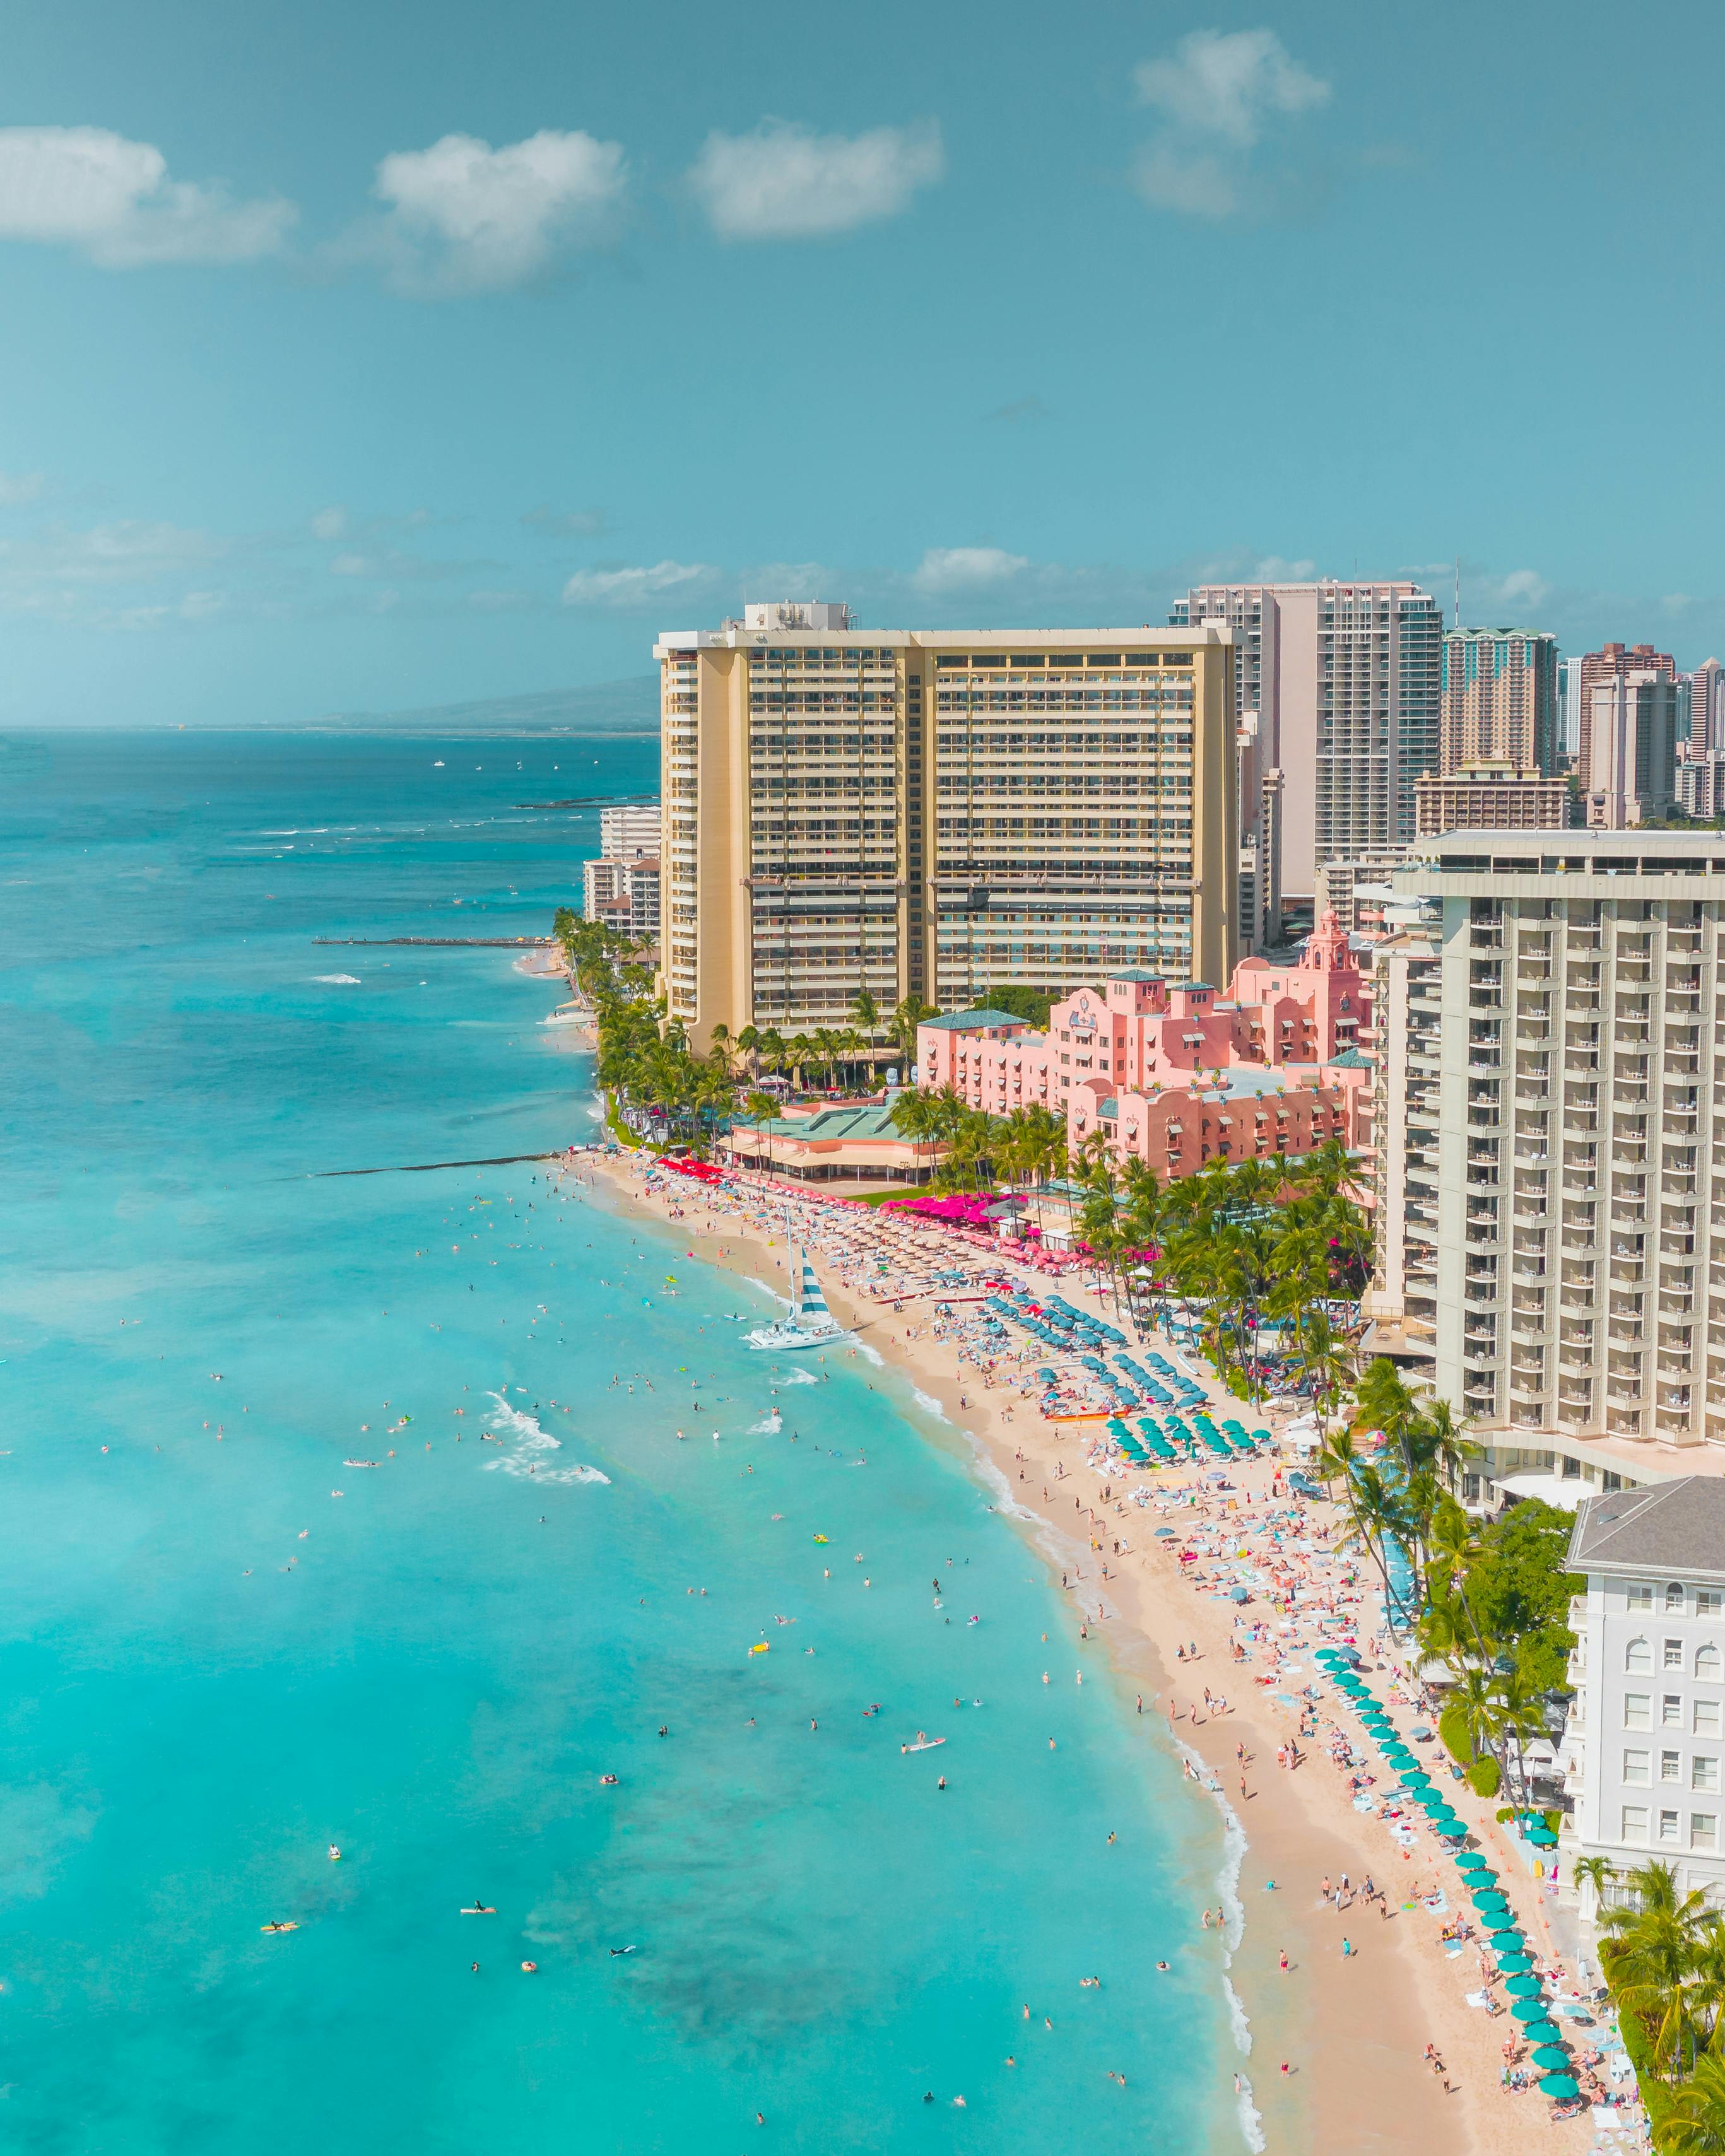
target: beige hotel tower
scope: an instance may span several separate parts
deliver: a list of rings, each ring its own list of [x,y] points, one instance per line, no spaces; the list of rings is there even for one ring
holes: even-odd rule
[[[782,602],[751,604],[718,630],[662,634],[662,969],[671,1014],[704,1049],[717,1024],[798,1032],[849,1023],[852,999],[865,988],[883,1010],[913,994],[943,1009],[967,1007],[983,990],[1015,983],[1058,992],[1128,969],[1225,984],[1236,957],[1233,648],[1227,629],[924,632],[857,629],[842,604]]]

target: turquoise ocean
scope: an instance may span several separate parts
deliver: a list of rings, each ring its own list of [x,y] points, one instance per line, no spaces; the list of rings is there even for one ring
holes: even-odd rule
[[[183,732],[0,737],[0,2148],[43,2156],[234,2156],[286,2137],[325,2156],[489,2156],[497,2152],[1239,2149],[1222,1963],[1197,1913],[1217,1897],[1222,1832],[998,1500],[967,1448],[862,1356],[782,1385],[739,1337],[765,1299],[579,1194],[561,1200],[535,1163],[400,1170],[533,1154],[594,1135],[589,1061],[542,1020],[556,998],[501,950],[318,944],[314,938],[530,934],[577,893],[600,800],[656,790],[653,743]]]

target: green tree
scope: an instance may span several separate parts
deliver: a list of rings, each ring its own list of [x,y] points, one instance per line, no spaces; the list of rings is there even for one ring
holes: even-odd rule
[[[1698,2060],[1693,2074],[1673,2097],[1660,2132],[1657,2145],[1664,2156],[1725,2156],[1725,2058],[1712,2052]]]
[[[1530,1687],[1546,1691],[1563,1688],[1575,1637],[1567,1621],[1570,1599],[1585,1590],[1585,1580],[1563,1569],[1573,1521],[1568,1514],[1535,1500],[1522,1501],[1480,1533],[1477,1550],[1458,1575],[1482,1635],[1512,1645],[1516,1666]]]

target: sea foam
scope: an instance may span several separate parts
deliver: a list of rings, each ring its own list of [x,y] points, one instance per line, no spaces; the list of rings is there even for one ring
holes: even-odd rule
[[[561,1468],[541,1465],[543,1456],[562,1450],[560,1441],[544,1430],[533,1414],[511,1407],[500,1392],[492,1392],[488,1395],[497,1404],[487,1420],[487,1428],[500,1438],[512,1441],[512,1448],[484,1461],[485,1470],[520,1476],[530,1476],[538,1482],[561,1484],[587,1483],[609,1485],[610,1478],[598,1469],[584,1464]]]
[[[313,977],[317,983],[335,985],[361,985],[359,978],[344,972]]]

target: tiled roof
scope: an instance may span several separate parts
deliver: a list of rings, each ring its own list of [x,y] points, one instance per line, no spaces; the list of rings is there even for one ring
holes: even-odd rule
[[[1146,983],[1156,983],[1165,980],[1166,975],[1154,971],[1141,969],[1128,969],[1119,971],[1110,971],[1105,976],[1108,982]]]
[[[1032,1022],[1018,1014],[985,1008],[945,1014],[920,1021],[920,1028],[957,1031],[977,1030],[1003,1026],[1028,1027]]]
[[[1192,993],[1195,992],[1214,993],[1213,985],[1201,981],[1189,981],[1174,984],[1174,993]]]
[[[1348,1069],[1373,1067],[1356,1047],[1352,1046],[1345,1051],[1331,1059],[1329,1067]]]
[[[1582,1504],[1569,1545],[1568,1563],[1576,1571],[1630,1567],[1654,1573],[1705,1573],[1712,1577],[1725,1576],[1725,1478],[1690,1476],[1648,1486],[1607,1493]]]
[[[909,1142],[891,1120],[893,1101],[856,1106],[821,1109],[810,1116],[739,1123],[739,1127],[746,1127],[772,1137],[829,1141],[839,1139],[886,1138]]]

